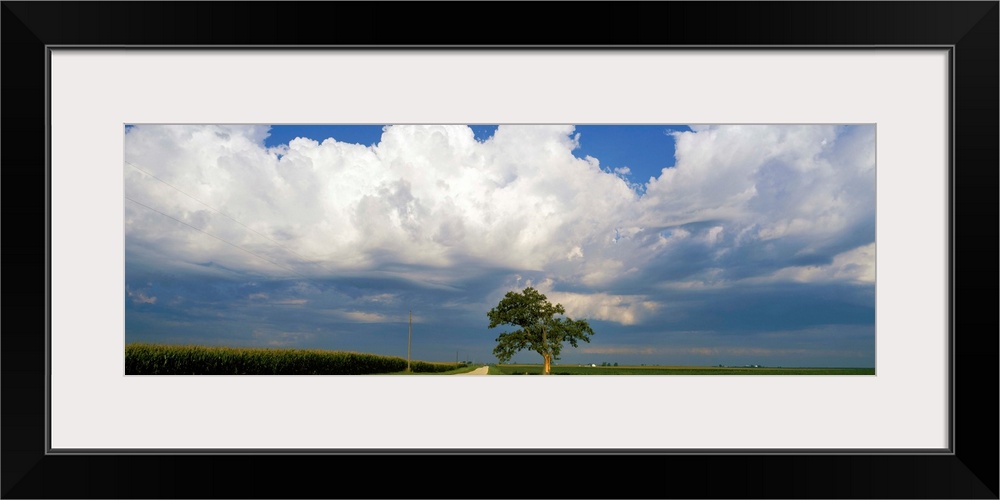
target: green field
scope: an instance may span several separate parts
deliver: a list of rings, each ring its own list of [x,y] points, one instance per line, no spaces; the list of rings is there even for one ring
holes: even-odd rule
[[[650,366],[604,366],[554,365],[551,369],[552,375],[875,375],[875,368],[778,368],[762,367],[758,368],[746,367]],[[542,373],[543,366],[539,365],[524,365],[507,364],[489,366],[490,374],[507,375],[538,375]]]
[[[355,375],[378,374],[406,374],[407,362],[404,358],[363,353],[319,350],[213,347],[203,346],[133,343],[125,345],[125,374],[130,375]],[[474,368],[460,363],[442,363],[419,361],[411,361],[410,366],[413,374],[449,374],[466,372]]]
[[[411,361],[411,372],[406,370],[407,363],[404,358],[363,353],[310,349],[288,349],[244,348],[132,343],[125,346],[125,373],[129,375],[369,375],[373,374],[394,375],[445,375],[466,373],[479,367],[463,363]],[[657,366],[603,366],[553,365],[552,375],[875,375],[875,368],[812,368]],[[540,375],[543,368],[540,364],[489,365],[489,375]]]

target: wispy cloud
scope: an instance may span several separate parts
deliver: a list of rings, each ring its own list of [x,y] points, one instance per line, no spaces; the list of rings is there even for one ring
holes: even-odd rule
[[[309,302],[307,299],[285,299],[281,300],[277,300],[272,302],[273,304],[280,305],[303,305]]]
[[[393,303],[397,301],[397,294],[387,293],[379,293],[381,294],[370,295],[362,297],[362,301],[363,300],[371,302],[384,304]]]
[[[836,255],[828,265],[794,266],[783,268],[768,276],[755,280],[760,282],[771,281],[820,282],[852,282],[862,284],[875,284],[875,242]]]
[[[388,321],[388,316],[378,313],[359,311],[347,311],[342,313],[342,317],[353,321],[369,323],[379,323]]]
[[[131,300],[134,304],[155,304],[157,300],[157,296],[151,296],[147,295],[145,291],[140,289],[134,291],[126,284],[126,294]]]

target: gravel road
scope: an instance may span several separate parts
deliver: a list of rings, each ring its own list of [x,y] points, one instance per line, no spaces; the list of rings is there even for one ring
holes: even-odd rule
[[[459,374],[460,375],[487,375],[488,373],[488,369],[487,365],[482,367],[478,368],[470,372]]]

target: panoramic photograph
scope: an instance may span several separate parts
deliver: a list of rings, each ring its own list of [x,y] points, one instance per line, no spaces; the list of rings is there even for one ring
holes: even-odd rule
[[[872,124],[354,124],[125,124],[123,128],[124,364],[127,375],[876,375],[876,127]]]

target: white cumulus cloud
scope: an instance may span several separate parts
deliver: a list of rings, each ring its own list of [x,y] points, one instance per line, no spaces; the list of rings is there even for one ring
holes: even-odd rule
[[[699,126],[676,134],[676,164],[637,189],[622,177],[633,173],[627,166],[608,172],[595,157],[576,158],[580,137],[571,125],[500,125],[490,139],[480,142],[464,125],[386,126],[379,141],[372,146],[299,138],[279,147],[264,147],[268,126],[137,125],[125,137],[125,230],[127,259],[131,265],[164,271],[243,274],[309,280],[368,273],[402,277],[446,290],[471,273],[501,269],[539,273],[550,281],[549,293],[577,315],[630,325],[649,317],[660,307],[651,294],[663,289],[699,289],[741,280],[873,282],[874,278],[874,211],[875,181],[874,126],[792,125]],[[352,321],[379,321],[378,314],[355,311],[342,315]],[[157,298],[129,290],[134,303],[154,303]],[[392,302],[392,294],[369,296],[370,303]],[[273,304],[301,305],[306,299],[288,299]],[[267,294],[255,293],[249,299],[268,299]]]

